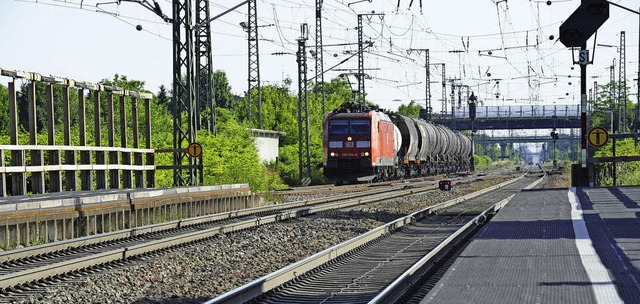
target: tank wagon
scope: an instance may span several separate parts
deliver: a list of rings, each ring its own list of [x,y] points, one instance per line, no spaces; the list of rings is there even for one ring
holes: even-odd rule
[[[466,135],[443,126],[433,124],[421,119],[408,117],[394,113],[385,113],[377,109],[353,103],[345,103],[339,108],[328,114],[323,123],[323,164],[325,176],[337,184],[348,182],[362,182],[434,175],[449,172],[461,172],[469,170],[472,153],[472,142]]]

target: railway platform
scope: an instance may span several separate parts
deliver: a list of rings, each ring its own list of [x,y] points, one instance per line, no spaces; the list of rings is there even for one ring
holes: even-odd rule
[[[638,303],[640,296],[640,196],[640,187],[610,187],[606,188],[586,188],[531,190],[520,192],[484,227],[477,234],[421,303]]]

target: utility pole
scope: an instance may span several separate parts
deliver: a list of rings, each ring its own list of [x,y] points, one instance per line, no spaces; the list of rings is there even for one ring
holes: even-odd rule
[[[171,0],[172,6],[173,19],[165,15],[157,1],[153,0],[153,6],[146,0],[117,0],[118,5],[122,2],[133,2],[141,5],[161,17],[164,21],[173,25],[173,79],[172,113],[174,118],[173,129],[173,149],[164,152],[173,152],[174,164],[168,168],[173,169],[174,177],[174,186],[182,186],[203,184],[203,174],[202,157],[189,157],[185,146],[197,142],[197,130],[202,128],[201,110],[210,106],[211,114],[211,120],[208,125],[211,132],[215,135],[215,95],[213,89],[212,49],[210,23],[220,17],[251,1],[254,5],[250,7],[255,21],[255,0],[246,0],[218,15],[210,18],[209,0],[195,0],[196,23],[192,22],[194,10],[192,0]],[[186,111],[188,121],[183,121],[183,115]],[[257,37],[257,27],[248,27],[256,30],[255,37]],[[256,41],[255,54],[257,54],[257,38]]]
[[[369,13],[371,14],[358,14],[357,26],[358,30],[358,85],[358,96],[357,100],[361,108],[365,100],[365,84],[364,61],[364,53],[363,28],[363,24],[362,20],[363,16],[367,16],[370,21],[370,16],[380,16],[381,19],[385,14]],[[367,43],[372,44],[368,41]]]
[[[257,0],[250,0],[247,2],[248,6],[248,21],[246,27],[248,35],[248,88],[246,96],[247,97],[248,115],[248,122],[251,127],[252,124],[251,107],[254,88],[256,88],[258,108],[258,127],[262,129],[262,114],[261,91],[259,60],[259,43],[257,17]]]
[[[433,109],[431,103],[430,81],[430,56],[429,49],[425,49],[425,69],[426,73],[425,75],[426,79],[425,90],[426,108],[425,108],[427,115],[427,120],[431,120],[432,111]]]
[[[362,15],[359,14],[357,22],[358,34],[358,73],[357,78],[358,82],[357,101],[360,105],[360,108],[362,108],[362,104],[364,100],[365,89],[364,74],[364,66],[363,43],[363,34],[362,19]]]
[[[462,70],[463,68],[461,62],[461,53],[467,52],[463,50],[453,50],[448,52],[451,53],[458,54],[459,62],[459,67],[458,65],[459,71],[459,78],[462,79]]]
[[[447,114],[447,108],[446,89],[446,78],[445,63],[442,63],[442,88],[442,102],[443,100],[442,109],[442,114],[445,115]]]
[[[432,110],[431,102],[430,83],[430,61],[429,63],[430,58],[429,49],[421,48],[423,49],[414,49],[410,48],[408,52],[417,51],[419,55],[421,52],[425,52],[425,73],[426,71],[425,78],[425,109],[426,113],[425,120],[431,120]]]
[[[201,175],[201,158],[195,158],[189,157],[183,145],[196,142],[197,119],[197,110],[194,84],[195,80],[193,63],[194,53],[192,22],[192,0],[173,0],[173,93],[174,139],[173,143],[174,151],[174,165],[179,167],[174,168],[174,186],[196,185],[197,175]],[[183,121],[182,113],[187,112],[187,121]],[[185,162],[189,163],[187,169],[180,168]]]
[[[455,109],[455,94],[456,84],[454,83],[454,79],[450,79],[451,83],[451,114],[452,118],[454,117]]]
[[[624,134],[627,130],[626,115],[626,101],[627,97],[626,86],[626,49],[625,31],[620,31],[620,43],[619,54],[620,58],[619,63],[620,64],[619,71],[619,76],[617,85],[618,89],[618,122],[620,131]]]
[[[612,65],[610,68],[610,86],[611,84],[610,91],[611,107],[611,111],[615,111],[614,107],[616,106],[616,97],[615,92],[616,94],[615,86],[616,88],[615,79],[615,74],[616,60],[614,57]],[[616,133],[616,130],[619,130],[619,124],[617,124],[612,131],[612,133]]]
[[[638,72],[636,82],[637,80],[637,95],[636,93],[637,98],[637,102],[636,127],[636,133],[640,133],[640,50],[639,48],[638,57]],[[638,37],[639,46],[640,44],[640,33]],[[640,14],[639,16],[639,32],[640,30]],[[640,12],[640,7],[639,10]]]
[[[213,86],[213,70],[212,55],[211,32],[209,20],[210,16],[209,4],[208,0],[197,0],[196,9],[196,23],[202,26],[196,26],[195,31],[196,73],[196,81],[197,111],[199,112],[206,108],[210,109],[211,115],[210,120],[207,124],[207,129],[214,134],[216,133],[215,104],[215,94]],[[202,128],[201,115],[198,115],[199,119],[199,124],[198,129]]]
[[[316,92],[320,94],[321,98],[322,110],[322,115],[326,115],[325,104],[325,98],[324,83],[323,50],[322,27],[322,8],[323,0],[316,0],[316,46],[315,44],[316,73],[315,82]]]
[[[306,42],[308,39],[308,28],[306,23],[301,25],[301,36],[298,40],[297,62],[298,64],[298,144],[299,174],[301,185],[306,186],[310,184],[311,180],[311,171],[309,143],[310,136],[309,131],[308,97],[307,92],[307,67],[306,46]]]
[[[462,96],[461,93],[462,85],[458,84],[456,84],[456,81],[462,80],[458,78],[450,78],[449,80],[451,83],[451,114],[453,118],[454,116],[456,105],[456,88],[458,91],[458,108],[462,107],[461,106],[461,100]]]

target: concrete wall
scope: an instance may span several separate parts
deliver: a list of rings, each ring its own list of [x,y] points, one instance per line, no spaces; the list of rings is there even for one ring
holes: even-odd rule
[[[258,153],[261,161],[265,163],[270,162],[276,161],[279,151],[279,138],[287,134],[283,132],[255,129],[250,129],[252,133],[256,143],[258,149]]]
[[[256,207],[265,203],[252,193],[247,184],[186,187],[146,190],[137,190],[88,192],[66,192],[55,195],[49,194],[30,197],[13,197],[0,199],[0,250],[5,250],[97,234],[205,215]]]

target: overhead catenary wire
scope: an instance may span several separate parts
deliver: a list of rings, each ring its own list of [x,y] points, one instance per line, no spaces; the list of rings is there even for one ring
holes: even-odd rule
[[[396,9],[397,1],[377,1],[348,5],[354,1],[324,0],[323,8],[323,36],[327,45],[323,49],[327,66],[331,66],[349,56],[347,51],[353,47],[348,45],[357,41],[355,23],[357,14],[368,12],[375,6],[377,12],[385,13],[387,17],[379,22],[375,19],[365,23],[365,37],[369,40],[375,40],[374,46],[366,51],[367,64],[380,68],[374,76],[382,79],[404,68],[408,74],[424,75],[424,58],[407,54],[407,50],[415,47],[429,48],[432,55],[431,61],[445,63],[448,70],[460,71],[462,81],[472,85],[478,81],[471,79],[480,66],[484,70],[491,66],[491,72],[504,79],[504,88],[508,86],[507,82],[511,82],[514,89],[519,83],[531,88],[533,79],[559,74],[570,65],[557,59],[557,53],[566,51],[545,36],[559,26],[559,21],[548,22],[542,13],[540,4],[523,3],[531,12],[532,26],[517,28],[511,10],[519,5],[500,1],[486,1],[486,6],[493,7],[495,15],[489,16],[486,21],[497,23],[499,27],[463,35],[470,44],[459,57],[448,54],[448,50],[460,48],[460,34],[437,26],[433,27],[429,24],[428,13],[434,10],[434,5],[427,2],[424,13],[419,12],[416,7]],[[276,0],[258,0],[261,12],[258,16],[259,24],[274,24],[274,26],[260,31],[259,41],[270,49],[264,53],[295,51],[300,22],[313,23],[315,7],[313,1]],[[155,25],[155,32],[144,31],[168,41],[166,33],[170,26],[164,26],[161,19],[154,19],[142,13],[127,14],[126,10],[109,10],[105,7],[106,12],[122,22],[134,26],[136,21]],[[241,40],[247,38],[236,20],[246,18],[247,11],[240,9],[217,21],[226,28],[237,28],[238,32],[221,30],[212,26],[214,47],[220,36]],[[78,6],[79,0],[13,0],[33,3],[55,5],[61,7],[89,10]],[[477,51],[485,48],[490,44],[500,51],[493,52],[507,59],[478,56]],[[217,1],[210,0],[210,6],[217,10],[227,9],[235,3],[222,5]],[[533,48],[512,49],[522,45],[527,36]],[[421,96],[420,88],[409,86],[412,95]],[[217,53],[217,56],[241,56],[245,50],[239,49],[236,55]],[[411,79],[399,79],[401,85],[410,83]],[[170,0],[159,0],[163,6],[173,2]],[[431,71],[432,78],[440,74]],[[97,2],[84,0],[84,4]],[[512,94],[517,95],[519,90],[513,90]],[[532,49],[536,55],[527,54]],[[440,90],[440,86],[435,86],[434,90]]]

